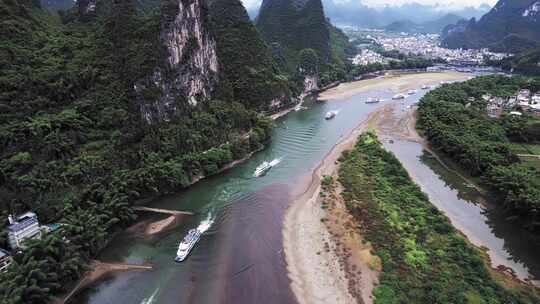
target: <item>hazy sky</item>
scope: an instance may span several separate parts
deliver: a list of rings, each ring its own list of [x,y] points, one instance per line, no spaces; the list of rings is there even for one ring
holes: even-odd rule
[[[450,1],[432,0],[413,0],[415,1],[407,0],[364,0],[362,1],[365,5],[374,6],[379,6],[390,5],[394,4],[395,5],[407,3],[414,2],[425,4],[440,4],[444,6],[458,7],[473,6],[478,6],[483,3],[488,3],[486,4],[494,5],[498,0],[454,0]],[[341,0],[346,1],[348,0]],[[355,1],[351,0],[349,1]]]
[[[453,0],[449,1],[435,0],[360,0],[360,1],[366,5],[373,6],[396,5],[407,3],[414,2],[425,4],[436,4],[438,3],[444,6],[454,7],[477,6],[483,3],[494,5],[498,0]],[[247,8],[254,8],[260,4],[261,0],[241,0]],[[359,0],[332,0],[335,2],[346,2],[359,1]]]

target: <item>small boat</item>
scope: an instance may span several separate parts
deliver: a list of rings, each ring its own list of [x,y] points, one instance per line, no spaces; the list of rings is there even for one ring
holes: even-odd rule
[[[270,162],[265,161],[257,167],[254,173],[255,178],[256,177],[259,177],[265,175],[272,167],[270,164]]]
[[[393,100],[405,99],[407,97],[403,94],[398,94],[392,97]]]
[[[281,162],[281,159],[275,159],[269,162],[267,161],[265,161],[258,166],[255,171],[253,175],[255,177],[259,177],[263,176],[275,166]]]
[[[191,229],[180,244],[179,245],[176,256],[174,260],[179,263],[185,260],[196,243],[199,240],[202,233],[199,229]]]
[[[367,104],[373,104],[381,102],[382,100],[378,98],[372,97],[370,98],[369,98],[364,102]]]
[[[423,90],[427,90],[431,88],[431,87],[427,85],[424,85],[420,88]]]
[[[409,95],[413,95],[417,93],[417,91],[415,90],[409,90],[407,94]]]
[[[337,111],[330,111],[326,113],[325,118],[327,120],[333,119],[337,114]]]

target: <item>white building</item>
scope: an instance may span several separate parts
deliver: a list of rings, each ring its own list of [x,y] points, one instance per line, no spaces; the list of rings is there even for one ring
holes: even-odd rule
[[[20,216],[15,221],[10,214],[9,219],[10,224],[7,228],[8,232],[8,240],[10,245],[12,249],[17,248],[24,248],[23,241],[27,239],[34,238],[41,238],[41,231],[36,213],[28,212]]]
[[[0,249],[0,273],[3,272],[7,271],[8,266],[11,264],[12,260],[12,259],[8,252],[2,249]]]

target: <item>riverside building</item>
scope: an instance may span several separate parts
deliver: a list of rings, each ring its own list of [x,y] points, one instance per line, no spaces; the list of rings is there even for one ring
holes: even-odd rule
[[[11,264],[12,260],[12,259],[9,253],[6,251],[2,249],[0,249],[0,273],[5,272],[6,272],[9,265]]]
[[[9,245],[10,245],[12,249],[19,248],[24,248],[23,241],[33,238],[41,238],[41,230],[39,224],[38,219],[36,214],[32,212],[28,212],[18,217],[17,217],[16,221],[10,214],[9,219],[9,224],[7,228]]]

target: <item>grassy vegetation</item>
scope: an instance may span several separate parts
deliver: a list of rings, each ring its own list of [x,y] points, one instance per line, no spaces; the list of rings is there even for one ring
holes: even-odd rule
[[[510,147],[512,151],[516,154],[523,154],[540,155],[540,145],[538,144],[515,143],[514,143],[509,143]]]
[[[383,149],[376,136],[369,132],[360,136],[354,149],[343,153],[340,159],[339,181],[344,187],[343,196],[350,211],[357,220],[366,240],[371,242],[376,253],[382,259],[382,272],[380,276],[380,285],[374,290],[375,304],[402,303],[536,303],[540,300],[533,290],[528,288],[505,289],[491,275],[483,260],[482,252],[469,244],[465,238],[454,229],[447,218],[430,203],[426,195],[413,183],[405,170],[393,155]]]

